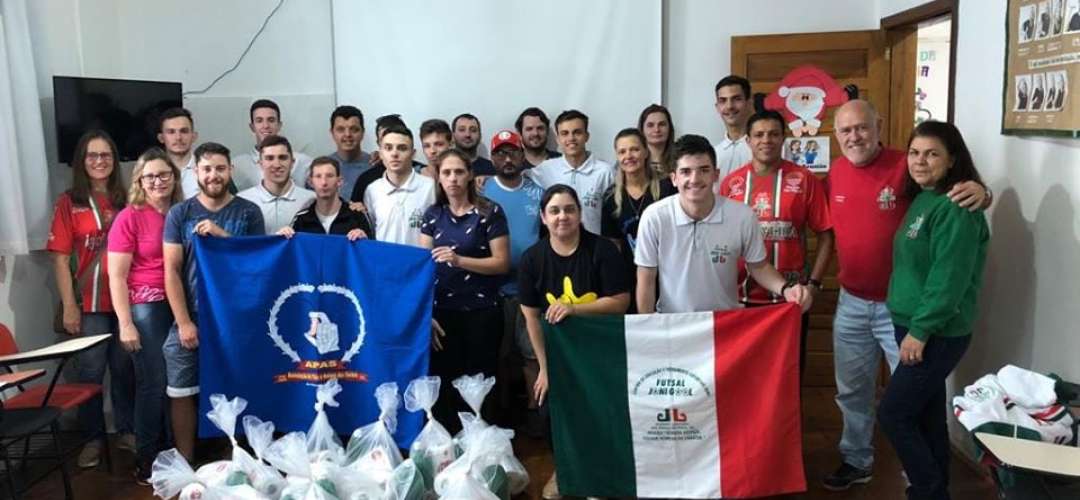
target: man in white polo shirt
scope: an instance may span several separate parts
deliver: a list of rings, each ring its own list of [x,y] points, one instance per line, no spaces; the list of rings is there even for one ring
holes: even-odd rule
[[[753,111],[750,82],[745,78],[737,75],[728,75],[717,83],[714,90],[716,99],[715,108],[725,126],[725,133],[715,146],[716,166],[719,172],[718,180],[722,180],[731,172],[750,162],[752,158],[747,136],[747,123]]]
[[[396,125],[387,128],[381,135],[379,156],[386,170],[383,176],[367,187],[364,196],[364,203],[375,229],[376,239],[380,241],[418,246],[423,212],[434,203],[434,180],[413,170],[412,161],[415,152],[412,133],[408,128]]]
[[[233,181],[237,189],[242,191],[258,185],[262,179],[261,156],[258,147],[267,137],[274,135],[280,135],[283,124],[279,107],[274,101],[267,99],[258,99],[250,106],[249,115],[250,120],[249,127],[255,138],[254,147],[247,153],[236,156],[233,161],[234,167]],[[291,174],[294,184],[304,186],[312,158],[304,153],[293,151],[293,170]]]
[[[556,184],[568,185],[576,190],[582,206],[582,222],[586,230],[595,234],[601,234],[602,203],[606,194],[614,185],[616,171],[611,164],[596,158],[586,147],[589,137],[587,116],[578,110],[568,110],[560,114],[555,121],[557,140],[563,151],[563,157],[547,159],[534,168],[525,171],[524,175],[544,189]]]
[[[290,225],[295,214],[315,198],[314,192],[301,187],[294,182],[291,177],[294,161],[291,145],[287,139],[281,136],[272,135],[265,138],[259,146],[259,159],[262,180],[254,186],[239,192],[238,196],[258,205],[263,215],[266,234],[273,234],[283,227]]]
[[[799,303],[805,312],[810,306],[811,296],[806,287],[795,282],[789,282],[768,262],[757,219],[749,206],[715,195],[712,188],[716,180],[715,151],[706,138],[695,135],[684,135],[672,146],[676,167],[671,176],[679,195],[665,198],[647,207],[640,219],[635,257],[637,280],[636,303],[640,313],[673,313],[735,309],[741,307],[737,293],[740,258],[746,262],[747,269],[756,282],[791,302]],[[657,277],[661,294],[657,297]]]

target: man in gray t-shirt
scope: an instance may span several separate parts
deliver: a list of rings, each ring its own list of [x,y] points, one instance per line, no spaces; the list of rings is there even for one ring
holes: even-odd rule
[[[767,260],[757,220],[749,207],[719,197],[711,190],[716,181],[715,150],[704,137],[688,134],[679,138],[672,147],[676,167],[670,178],[678,190],[678,195],[665,198],[646,208],[639,224],[635,263],[638,267],[637,276],[636,304],[640,313],[660,312],[665,313],[721,310],[739,307],[737,295],[738,266],[741,258],[755,281],[771,291],[801,305],[804,311],[810,307],[811,295],[805,286],[787,281]],[[656,297],[659,280],[660,297]]]

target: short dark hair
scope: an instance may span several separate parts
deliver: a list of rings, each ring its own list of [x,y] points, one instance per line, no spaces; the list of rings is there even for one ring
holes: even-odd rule
[[[167,109],[160,114],[159,121],[158,132],[163,133],[163,125],[166,120],[181,117],[186,117],[194,128],[194,122],[192,114],[189,110],[181,107],[175,107]]]
[[[320,156],[313,159],[309,167],[308,175],[306,176],[311,177],[313,171],[316,166],[324,165],[328,164],[333,166],[337,176],[340,176],[340,164],[337,160],[332,157],[328,156]]]
[[[359,123],[361,130],[365,129],[363,114],[360,109],[350,105],[342,105],[335,108],[330,117],[330,127],[333,128],[335,119],[340,118],[347,120],[355,117],[359,119]]]
[[[456,126],[459,120],[464,119],[468,119],[472,120],[476,122],[478,126],[482,128],[480,124],[480,120],[475,116],[469,113],[462,113],[457,116],[452,120],[451,127],[452,129],[456,129]]]
[[[747,120],[746,131],[748,135],[754,123],[765,120],[771,120],[777,122],[782,132],[786,129],[786,122],[783,117],[778,111],[772,110],[763,110],[755,113]]]
[[[741,89],[746,99],[751,99],[751,86],[749,80],[744,77],[737,75],[728,75],[718,81],[714,89],[714,95],[718,93],[721,88],[727,86],[739,86]]]
[[[222,155],[226,157],[227,161],[231,164],[231,157],[230,150],[225,146],[219,143],[213,142],[205,142],[197,147],[194,152],[194,157],[196,162],[201,158],[211,155]]]
[[[586,131],[588,131],[589,119],[587,115],[576,109],[573,109],[564,111],[558,115],[555,121],[555,126],[556,132],[562,123],[570,120],[579,119],[583,121]]]
[[[406,136],[410,139],[410,143],[415,144],[412,133],[410,129],[403,125],[397,125],[395,124],[384,128],[382,135],[380,138],[390,134],[398,134]]]
[[[699,135],[691,134],[685,134],[677,139],[673,146],[672,161],[677,162],[681,157],[702,154],[707,154],[713,166],[716,167],[716,154],[714,149],[707,138]]]
[[[405,123],[401,118],[399,114],[390,114],[381,116],[376,119],[376,131],[382,128],[384,135],[386,130],[387,129],[393,127],[406,127]]]
[[[524,118],[530,116],[538,118],[547,128],[550,128],[550,121],[547,115],[538,107],[529,107],[522,111],[517,118],[515,122],[515,127],[518,133],[522,133]]]
[[[555,184],[547,188],[543,193],[540,202],[540,209],[542,214],[546,206],[556,194],[568,194],[573,200],[580,211],[581,205],[579,197],[576,191],[568,185],[559,183],[561,184]]]
[[[922,122],[911,132],[907,143],[909,150],[913,140],[918,137],[934,138],[940,141],[953,159],[953,164],[951,168],[947,169],[945,175],[934,188],[936,193],[946,193],[958,182],[973,181],[983,185],[981,177],[974,164],[972,156],[959,130],[950,123],[931,120]],[[906,174],[905,194],[912,199],[923,190],[910,175],[909,171],[905,170]]]
[[[258,146],[260,154],[265,148],[273,146],[284,145],[292,156],[293,152],[290,142],[284,136],[276,135],[270,135],[263,139]]]
[[[431,134],[435,134],[436,133],[444,135],[448,139],[452,139],[452,131],[450,125],[442,119],[429,119],[422,123],[419,130],[419,135],[421,139]]]
[[[250,105],[249,114],[249,119],[253,124],[254,116],[254,112],[258,109],[266,108],[273,109],[275,112],[279,123],[281,119],[281,114],[279,106],[274,101],[267,99],[258,99]]]

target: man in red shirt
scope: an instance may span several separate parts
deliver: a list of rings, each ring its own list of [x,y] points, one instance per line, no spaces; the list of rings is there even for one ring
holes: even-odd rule
[[[843,428],[839,449],[843,463],[836,471],[823,479],[823,487],[835,491],[848,489],[851,485],[868,483],[872,477],[873,454],[874,408],[879,361],[883,353],[892,371],[898,363],[898,351],[891,317],[885,303],[892,262],[892,241],[911,200],[903,196],[907,172],[907,154],[902,151],[884,147],[880,141],[881,118],[869,102],[853,100],[838,108],[834,120],[835,134],[843,155],[832,163],[827,182],[828,203],[835,233],[841,289],[833,326],[835,375],[838,393],[835,398],[843,416]],[[973,211],[989,204],[990,192],[975,181],[955,185],[949,194],[954,202]]]
[[[750,206],[757,216],[770,263],[790,282],[810,284],[813,292],[820,290],[822,276],[826,271],[833,244],[832,227],[823,183],[806,168],[782,159],[785,125],[783,117],[775,111],[762,111],[750,117],[747,124],[749,146],[752,154],[752,161],[734,170],[720,182],[719,194]],[[740,271],[739,301],[748,305],[765,305],[785,302],[783,298],[772,293],[755,282],[743,267]],[[818,235],[818,252],[813,267],[807,276],[805,237],[807,227]],[[800,375],[805,364],[805,344],[809,315],[803,314],[800,354]]]

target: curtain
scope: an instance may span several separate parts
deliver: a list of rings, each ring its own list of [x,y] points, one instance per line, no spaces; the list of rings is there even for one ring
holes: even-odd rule
[[[30,37],[26,0],[3,0],[0,4],[0,255],[16,255],[43,248],[46,240],[51,209],[48,188],[48,174],[41,111]]]

